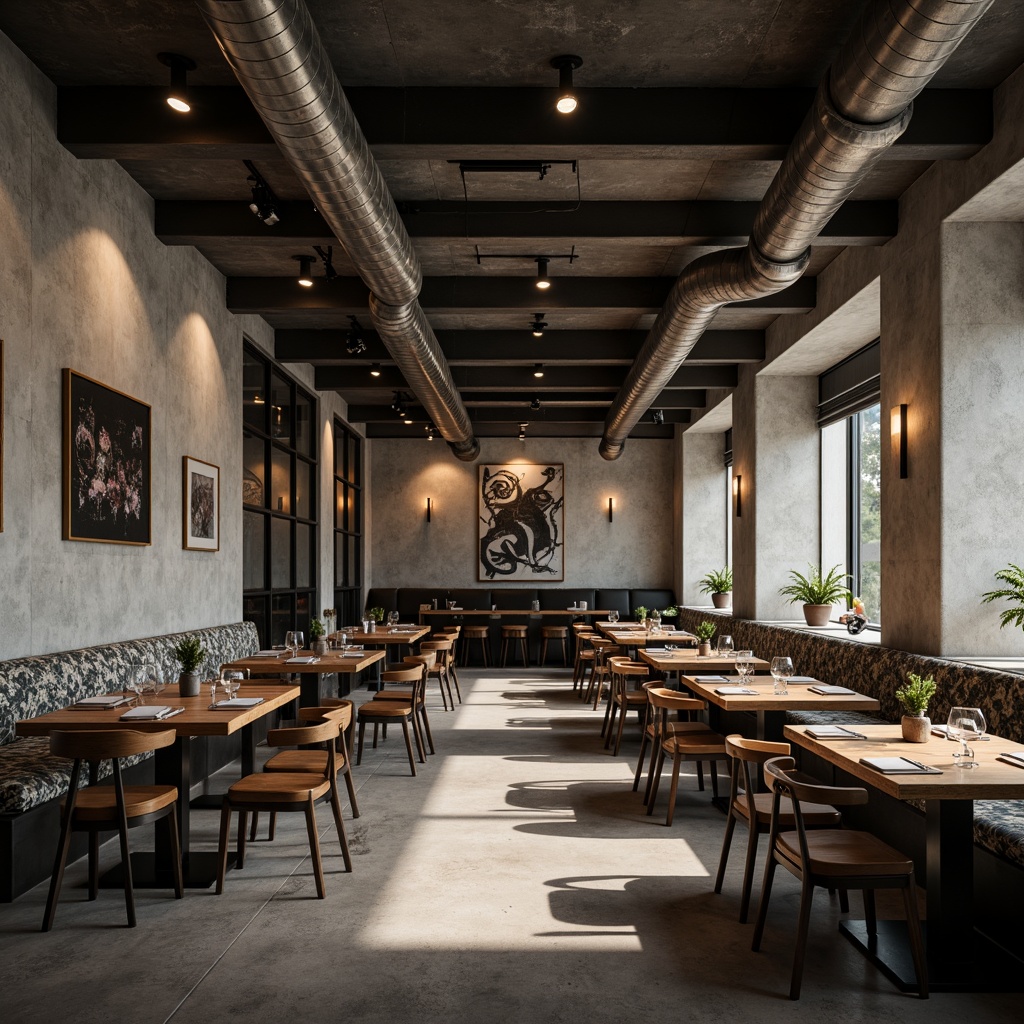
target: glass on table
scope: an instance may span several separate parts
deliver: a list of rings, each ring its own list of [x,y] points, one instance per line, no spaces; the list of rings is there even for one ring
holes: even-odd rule
[[[720,656],[731,656],[734,649],[733,639],[731,635],[720,635],[718,639],[717,651]]]
[[[794,670],[791,658],[784,656],[773,657],[770,668],[773,679],[773,693],[780,695],[788,695],[788,680],[792,677]]]
[[[134,694],[134,701],[136,705],[141,704],[144,691],[145,670],[145,666],[141,664],[134,664],[130,666],[125,685],[127,690]]]
[[[615,609],[611,609],[608,614],[608,618],[610,623],[615,624],[619,621],[619,612]]]
[[[736,651],[736,671],[740,678],[740,682],[746,686],[747,678],[754,670],[754,663],[751,659],[755,656],[753,651]]]
[[[956,765],[961,768],[975,768],[981,766],[975,759],[974,751],[969,742],[974,742],[984,735],[987,725],[981,708],[955,707],[950,711],[947,723],[947,738],[960,744],[960,749],[953,754]]]
[[[226,669],[221,672],[221,685],[230,699],[235,697],[245,676],[244,672],[240,670]]]

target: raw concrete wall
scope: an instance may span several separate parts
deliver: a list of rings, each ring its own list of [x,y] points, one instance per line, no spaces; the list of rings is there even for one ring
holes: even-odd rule
[[[384,587],[426,585],[463,587],[479,585],[478,563],[477,504],[479,464],[563,462],[565,469],[565,581],[561,583],[512,583],[508,586],[595,587],[672,587],[673,497],[672,440],[631,440],[624,457],[611,463],[600,458],[594,439],[535,439],[523,444],[514,439],[481,439],[481,456],[470,465],[455,460],[445,444],[420,440],[373,439],[367,446],[373,455],[369,475],[373,509],[367,520],[372,571],[366,585]],[[427,496],[433,500],[432,523],[426,524],[425,508]],[[615,499],[614,521],[609,524],[607,510],[609,496]]]
[[[723,435],[719,433],[683,433],[682,438],[681,475],[682,516],[681,521],[681,566],[682,586],[677,588],[681,601],[688,605],[710,604],[710,597],[699,592],[700,581],[709,571],[720,569],[727,564],[727,514],[731,514],[727,506]]]

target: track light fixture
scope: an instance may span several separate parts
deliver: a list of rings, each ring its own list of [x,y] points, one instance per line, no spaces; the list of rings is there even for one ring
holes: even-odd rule
[[[573,84],[573,72],[583,64],[582,58],[576,55],[560,55],[551,59],[551,66],[559,71],[559,81],[558,94],[555,106],[559,113],[568,114],[574,113],[578,106],[578,99]]]
[[[544,378],[544,367],[542,363],[536,363],[534,367],[533,376],[536,378]]]
[[[297,281],[300,286],[308,288],[313,286],[313,280],[311,272],[312,257],[305,255],[295,255],[291,258],[299,262],[300,266]]]
[[[660,409],[655,409],[652,414],[652,419],[655,425],[663,425],[665,421],[664,411]]]
[[[370,370],[370,375],[376,378],[380,377],[382,372],[380,363],[372,363]]]
[[[531,325],[532,334],[535,338],[539,338],[543,337],[545,329],[547,328],[548,324],[544,321],[542,313],[534,313],[534,321]]]
[[[408,413],[405,403],[408,399],[404,392],[400,391],[393,392],[394,398],[391,407],[395,412],[399,418],[404,420],[408,425],[413,422]]]
[[[434,441],[435,432],[435,428],[431,425],[427,425],[425,429],[427,433],[427,441]]]
[[[571,264],[579,257],[573,244],[569,253],[551,254],[513,254],[503,253],[497,254],[481,253],[477,245],[476,258],[477,264],[481,265],[484,260],[528,260],[537,263],[537,276],[535,280],[535,287],[543,292],[551,288],[552,283],[549,277],[548,268],[551,261],[565,259]],[[542,318],[542,314],[535,314],[535,319]],[[535,326],[531,323],[531,329]]]
[[[536,284],[537,289],[544,291],[551,287],[551,282],[548,276],[548,268],[549,258],[543,256],[535,258],[538,268]]]
[[[190,113],[191,107],[188,99],[187,84],[187,73],[195,69],[197,65],[195,61],[189,58],[178,54],[167,52],[159,52],[156,57],[160,62],[170,68],[171,74],[170,86],[166,96],[166,102],[174,110],[181,113]]]
[[[530,406],[531,410],[535,411],[539,411],[541,408],[541,401],[539,397],[535,397],[532,401]]]
[[[339,277],[337,272],[332,263],[333,251],[333,246],[328,246],[325,251],[323,247],[318,245],[313,247],[320,258],[324,267],[326,280],[332,281]]]
[[[359,355],[366,351],[366,342],[356,316],[349,316],[351,327],[346,333],[345,340],[346,350],[349,355]]]
[[[244,163],[250,174],[247,180],[252,193],[249,208],[251,212],[267,226],[273,226],[279,222],[278,203],[276,196],[251,161],[245,160]]]
[[[526,430],[528,426],[528,422],[521,422],[519,425],[520,431],[518,435],[518,440],[521,442],[525,442],[526,438]]]

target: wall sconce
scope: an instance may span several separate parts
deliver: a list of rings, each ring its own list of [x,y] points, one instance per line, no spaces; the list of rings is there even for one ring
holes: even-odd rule
[[[735,515],[738,519],[742,514],[742,475],[735,475],[733,478],[733,490]]]
[[[432,509],[432,500],[429,496],[426,500],[426,519],[427,523],[431,523]]]
[[[609,523],[613,522],[613,518],[614,500],[612,497],[608,497],[608,519]]]
[[[893,450],[898,459],[899,471],[899,479],[908,479],[907,404],[903,403],[891,409],[891,438]]]

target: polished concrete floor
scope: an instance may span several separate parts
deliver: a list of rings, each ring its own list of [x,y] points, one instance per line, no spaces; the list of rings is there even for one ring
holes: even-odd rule
[[[302,820],[281,819],[276,840],[251,846],[244,870],[230,872],[223,895],[193,890],[180,902],[161,892],[139,891],[137,929],[126,928],[121,893],[106,890],[94,904],[85,901],[83,863],[71,869],[52,933],[39,934],[45,885],[0,910],[0,1018],[7,1022],[54,1021],[161,1022],[257,1021],[532,1022],[870,1021],[876,1023],[1020,1021],[1019,995],[934,995],[927,1003],[897,991],[837,934],[838,904],[818,896],[801,1002],[787,1000],[798,887],[780,872],[762,952],[750,952],[751,926],[737,923],[741,858],[735,853],[723,895],[711,892],[725,820],[689,775],[683,781],[673,828],[664,828],[662,813],[648,819],[630,785],[637,746],[634,730],[621,757],[610,757],[598,739],[599,717],[575,700],[564,671],[489,670],[462,674],[465,702],[454,712],[431,714],[438,753],[411,779],[400,736],[394,734],[356,769],[362,817],[347,821],[355,872],[345,874],[329,813],[320,812],[328,898],[316,900]],[[215,849],[218,814],[200,811],[193,816],[194,847]],[[115,844],[106,844],[104,862],[117,860]]]

